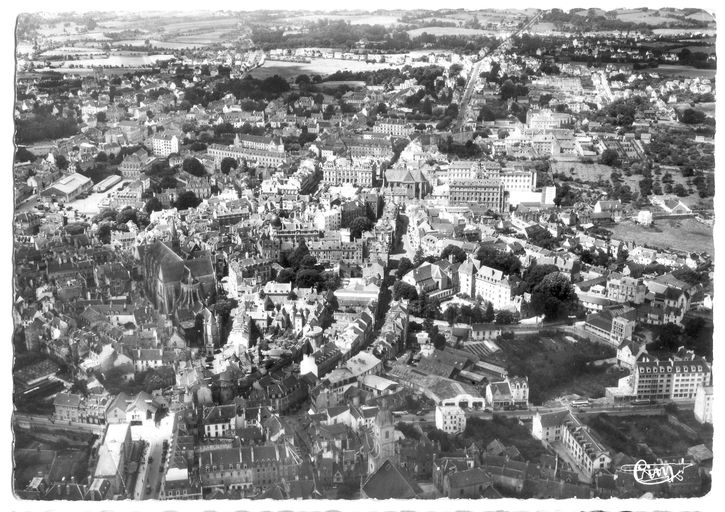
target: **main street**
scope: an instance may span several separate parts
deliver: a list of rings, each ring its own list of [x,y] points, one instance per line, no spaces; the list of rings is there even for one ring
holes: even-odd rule
[[[507,48],[507,44],[512,38],[521,34],[535,24],[546,11],[540,11],[515,32],[505,38],[494,50],[489,53],[484,54],[482,58],[475,62],[467,81],[466,87],[459,106],[458,117],[454,126],[453,131],[460,131],[463,125],[471,116],[469,105],[472,96],[479,79],[483,62],[488,56],[496,55],[498,52]]]

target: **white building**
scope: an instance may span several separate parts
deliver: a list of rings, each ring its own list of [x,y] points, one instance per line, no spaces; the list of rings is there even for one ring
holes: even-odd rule
[[[454,435],[463,432],[466,426],[466,416],[464,411],[459,407],[455,405],[451,406],[439,406],[436,407],[435,414],[436,428],[442,430],[448,434]]]
[[[475,290],[475,296],[493,304],[494,309],[498,310],[505,309],[515,309],[514,296],[513,297],[514,286],[508,277],[504,275],[502,271],[483,265],[482,264],[476,275]]]
[[[179,138],[175,135],[162,134],[160,135],[155,135],[152,139],[152,147],[154,155],[162,157],[168,157],[170,154],[179,152]]]
[[[698,422],[703,423],[708,423],[712,424],[713,422],[712,415],[713,417],[713,386],[700,385],[697,389],[695,396],[694,415]]]

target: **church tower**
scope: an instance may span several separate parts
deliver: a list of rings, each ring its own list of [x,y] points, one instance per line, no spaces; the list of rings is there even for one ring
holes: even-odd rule
[[[388,407],[387,401],[384,401],[376,417],[373,427],[373,448],[368,459],[368,473],[372,475],[386,460],[390,460],[394,464],[398,464],[397,448],[395,438],[395,429],[393,416]]]

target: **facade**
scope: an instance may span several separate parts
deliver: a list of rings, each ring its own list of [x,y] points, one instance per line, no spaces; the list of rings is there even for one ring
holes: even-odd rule
[[[538,412],[534,416],[532,424],[532,436],[548,444],[554,444],[564,449],[582,473],[590,479],[597,471],[608,470],[612,461],[610,451],[600,442],[594,436],[587,426],[582,424],[568,411],[542,414]]]
[[[608,278],[606,287],[608,299],[619,303],[629,303],[640,304],[644,303],[647,289],[642,279],[633,278],[616,273],[611,273]]]
[[[638,399],[653,400],[694,400],[700,386],[710,386],[712,376],[710,364],[705,360],[691,352],[685,352],[665,360],[660,360],[646,354],[642,355],[637,362],[632,375],[634,396]]]
[[[152,139],[152,148],[154,155],[165,158],[169,156],[170,154],[179,152],[179,138],[175,135],[163,134],[159,135],[157,134]]]
[[[63,177],[53,183],[47,188],[41,192],[41,196],[46,197],[54,197],[59,200],[66,202],[75,200],[80,195],[90,192],[93,186],[92,180],[78,173],[74,173]]]
[[[450,183],[449,188],[449,201],[451,205],[475,204],[482,208],[489,209],[495,212],[504,212],[506,201],[506,197],[503,184],[500,180],[482,179],[474,179],[472,180],[455,180]]]
[[[323,183],[330,185],[334,185],[351,184],[363,187],[371,187],[374,183],[377,171],[376,167],[372,164],[368,163],[353,163],[348,160],[342,160],[338,159],[337,161],[329,161],[322,165],[323,177]]]
[[[515,306],[513,293],[515,288],[509,277],[505,276],[502,271],[481,265],[476,275],[475,282],[475,297],[479,297],[483,300],[492,303],[495,310],[505,309],[509,309]]]
[[[709,385],[708,386],[700,385],[697,389],[695,396],[694,414],[696,419],[701,423],[713,423],[713,386]]]
[[[445,406],[437,405],[435,411],[435,420],[437,429],[442,430],[448,434],[453,435],[459,434],[465,430],[466,422],[466,416],[464,411],[456,405],[450,406]]]

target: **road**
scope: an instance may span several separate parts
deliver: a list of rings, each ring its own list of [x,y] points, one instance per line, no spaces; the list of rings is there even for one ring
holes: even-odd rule
[[[460,131],[464,123],[469,117],[471,113],[469,108],[469,104],[479,78],[481,66],[486,57],[497,54],[500,50],[507,49],[507,44],[512,38],[517,36],[528,29],[537,22],[540,17],[546,12],[540,11],[518,30],[503,40],[492,52],[485,54],[482,58],[475,62],[468,78],[467,84],[459,106],[458,117],[454,126],[453,131]]]
[[[147,422],[142,425],[132,425],[131,430],[132,439],[145,441],[148,447],[143,457],[143,462],[140,468],[134,493],[134,500],[158,499],[162,480],[168,467],[169,454],[167,450],[166,457],[162,457],[164,441],[168,441],[170,445],[174,426],[174,415],[168,415],[162,419],[158,427],[152,422]],[[148,485],[149,492],[146,491]]]

